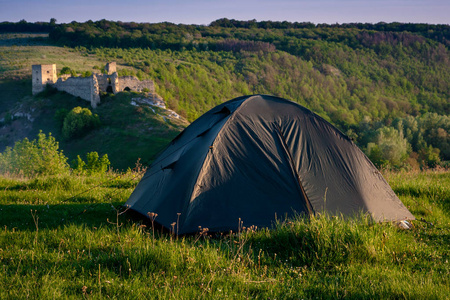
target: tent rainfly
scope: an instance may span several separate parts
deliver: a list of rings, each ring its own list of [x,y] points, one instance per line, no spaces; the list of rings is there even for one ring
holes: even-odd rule
[[[236,98],[217,106],[201,116],[176,137],[152,164],[126,203],[133,210],[145,216],[152,212],[158,214],[156,222],[170,229],[173,222],[177,222],[179,234],[198,232],[199,226],[216,232],[221,231],[237,230],[240,218],[246,226],[271,227],[277,217],[290,217],[300,214],[310,215],[323,212],[333,215],[353,216],[362,213],[370,215],[374,221],[390,221],[413,220],[413,216],[398,198],[380,173],[358,147],[346,136],[328,122],[309,110],[293,102],[273,96],[255,95]]]

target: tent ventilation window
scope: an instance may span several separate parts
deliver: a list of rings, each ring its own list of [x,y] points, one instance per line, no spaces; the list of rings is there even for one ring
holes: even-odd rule
[[[175,161],[169,164],[164,167],[160,168],[163,170],[170,169],[174,169],[174,167],[177,162],[178,161]]]
[[[213,113],[216,114],[223,114],[227,115],[231,114],[231,113],[230,109],[226,106],[224,106],[220,111]]]

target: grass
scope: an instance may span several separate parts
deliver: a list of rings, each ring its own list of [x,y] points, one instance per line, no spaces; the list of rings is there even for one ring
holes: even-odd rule
[[[119,215],[119,209],[132,191],[139,178],[138,174],[132,172],[92,177],[61,176],[31,179],[0,177],[0,299],[37,298],[140,299],[144,298],[197,299],[247,298],[276,299],[448,299],[450,295],[450,172],[430,172],[387,173],[386,177],[403,202],[418,219],[411,230],[401,230],[391,224],[373,224],[363,217],[345,221],[338,217],[318,216],[308,219],[300,218],[277,224],[274,230],[244,228],[238,233],[210,236],[205,232],[190,236],[180,237],[159,231],[133,220],[126,214]]]
[[[31,66],[34,64],[57,64],[57,71],[59,71],[65,66],[77,71],[92,71],[94,66],[103,67],[106,62],[101,60],[94,55],[90,55],[85,52],[65,47],[54,46],[50,44],[45,34],[13,34],[0,34],[0,79],[14,78],[15,79],[31,78]]]

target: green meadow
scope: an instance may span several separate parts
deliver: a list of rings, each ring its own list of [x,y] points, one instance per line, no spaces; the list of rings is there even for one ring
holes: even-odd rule
[[[450,155],[449,138],[450,26],[394,23],[333,25],[304,23],[239,21],[220,19],[207,26],[103,21],[62,24],[0,23],[0,299],[365,299],[450,299]],[[250,94],[269,94],[289,99],[317,113],[351,138],[379,168],[386,168],[383,174],[395,192],[416,218],[408,231],[393,223],[374,223],[363,214],[350,219],[320,214],[308,218],[280,219],[270,228],[256,228],[242,219],[239,232],[212,233],[205,227],[193,235],[177,236],[177,215],[172,228],[166,231],[157,226],[158,218],[155,214],[153,222],[133,217],[123,206],[146,170],[136,160],[147,167],[161,149],[191,122],[213,107],[232,98]],[[176,111],[182,118],[169,118],[169,111],[143,103],[147,95],[128,92],[112,95],[102,94],[101,105],[92,109],[86,101],[68,94],[49,89],[35,96],[31,96],[31,64],[56,64],[58,71],[67,68],[77,74],[98,72],[110,61],[116,61],[119,74],[154,80],[156,92],[171,110]],[[79,137],[64,138],[64,121],[74,109],[89,109],[101,122],[95,128],[78,128]],[[93,172],[89,165],[84,168],[72,164],[79,154],[84,161],[94,152],[98,157],[107,154],[111,164],[104,165],[109,171]],[[52,164],[50,147],[56,149],[62,149],[58,164]],[[43,143],[28,141],[44,133]],[[26,173],[27,166],[41,167]]]
[[[30,298],[35,299],[143,299],[147,298],[180,299],[248,299],[449,299],[450,293],[450,173],[446,171],[404,172],[385,172],[385,177],[399,197],[416,217],[411,230],[404,230],[391,223],[373,223],[363,215],[350,220],[324,215],[278,221],[272,229],[254,228],[243,220],[240,232],[210,234],[206,228],[191,236],[176,236],[176,223],[170,232],[163,232],[154,224],[132,219],[122,206],[141,177],[142,170],[137,169],[122,173],[111,172],[101,175],[76,175],[43,176],[30,179],[0,176],[0,299]]]

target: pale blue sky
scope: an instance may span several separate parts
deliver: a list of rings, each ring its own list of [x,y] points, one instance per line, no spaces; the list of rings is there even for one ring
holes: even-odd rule
[[[361,22],[365,23],[390,22],[444,24],[450,24],[450,0],[274,0],[148,0],[0,0],[0,21],[11,21],[15,22],[24,19],[30,22],[41,21],[48,21],[53,17],[57,19],[58,23],[67,23],[73,21],[83,22],[89,20],[95,21],[102,19],[117,21],[129,21],[154,23],[166,21],[175,23],[192,24],[208,24],[217,19],[224,18],[243,20],[255,19],[259,21],[265,20],[280,21],[324,23],[332,24],[337,23]]]

